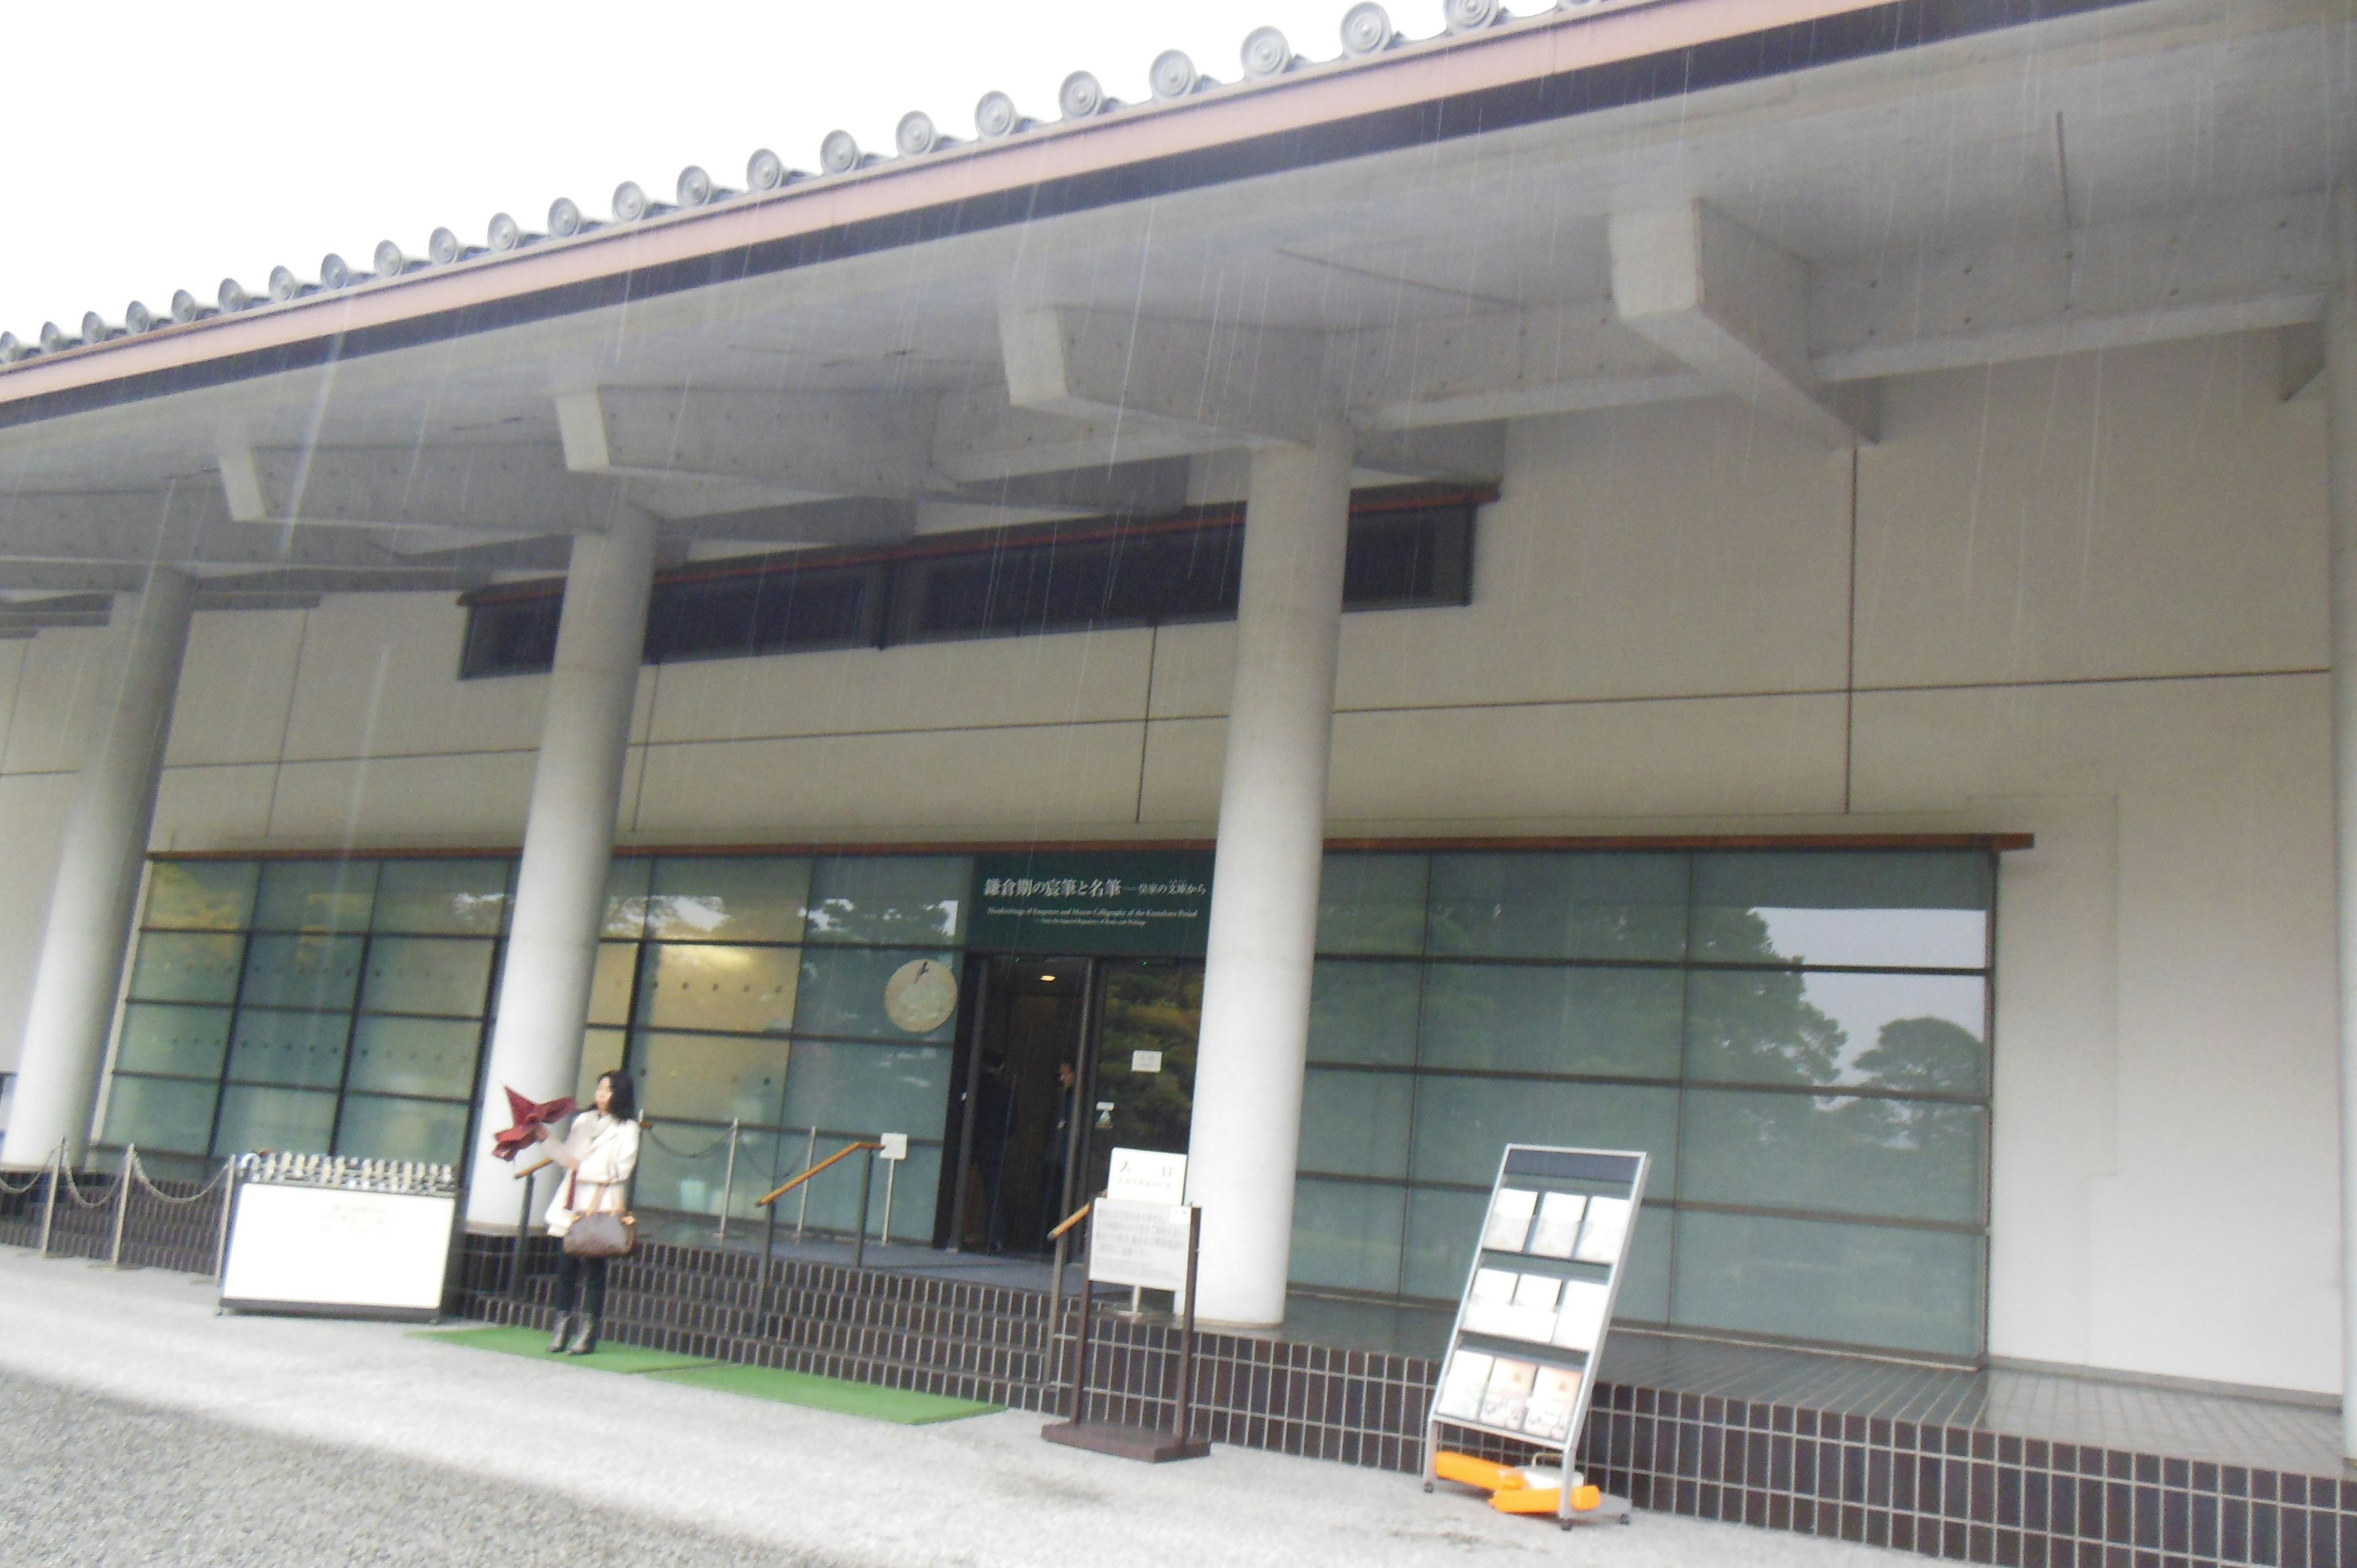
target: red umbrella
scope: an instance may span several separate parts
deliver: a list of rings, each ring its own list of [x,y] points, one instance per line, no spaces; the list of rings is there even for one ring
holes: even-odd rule
[[[572,1113],[576,1109],[576,1101],[567,1097],[543,1103],[534,1103],[511,1088],[503,1086],[514,1122],[511,1127],[495,1134],[494,1156],[512,1162],[520,1151],[537,1142],[537,1130]]]

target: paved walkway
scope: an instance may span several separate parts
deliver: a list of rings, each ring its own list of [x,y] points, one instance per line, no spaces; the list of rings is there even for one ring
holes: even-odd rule
[[[214,1315],[210,1288],[162,1272],[110,1272],[0,1250],[0,1563],[122,1563],[301,1565],[352,1562],[426,1564],[785,1564],[1035,1568],[1063,1560],[1181,1565],[1414,1564],[1552,1560],[1630,1567],[1880,1568],[1889,1554],[1833,1542],[1640,1513],[1634,1526],[1563,1531],[1497,1514],[1470,1494],[1426,1496],[1414,1478],[1224,1447],[1206,1461],[1149,1468],[1041,1443],[1039,1416],[1011,1412],[916,1429],[428,1342],[393,1325]]]

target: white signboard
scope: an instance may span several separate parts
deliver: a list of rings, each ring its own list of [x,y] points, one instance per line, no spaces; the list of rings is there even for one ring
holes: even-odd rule
[[[908,1155],[908,1135],[904,1133],[887,1133],[878,1134],[878,1142],[882,1144],[877,1155],[884,1161],[904,1161]]]
[[[1092,1209],[1089,1278],[1095,1282],[1178,1292],[1185,1290],[1191,1209],[1184,1206],[1105,1197],[1097,1200]]]
[[[1187,1159],[1186,1155],[1117,1147],[1112,1150],[1105,1196],[1112,1198],[1148,1204],[1175,1205],[1184,1202]]]
[[[221,1301],[233,1307],[342,1309],[439,1315],[457,1206],[455,1196],[385,1193],[328,1187],[250,1184],[240,1187],[221,1287]]]

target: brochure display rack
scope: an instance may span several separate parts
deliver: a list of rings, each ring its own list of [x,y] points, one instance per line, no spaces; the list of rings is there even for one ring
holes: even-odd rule
[[[1504,1150],[1426,1429],[1425,1487],[1443,1478],[1467,1481],[1493,1491],[1493,1504],[1510,1512],[1552,1512],[1565,1525],[1607,1516],[1627,1521],[1628,1503],[1587,1489],[1571,1465],[1592,1394],[1592,1382],[1625,1269],[1649,1166],[1645,1153],[1509,1145]],[[1441,1431],[1450,1426],[1562,1451],[1561,1476],[1500,1466],[1441,1448]]]
[[[440,1316],[457,1216],[457,1176],[450,1165],[307,1155],[245,1155],[237,1162],[219,1303],[221,1310],[428,1320]]]

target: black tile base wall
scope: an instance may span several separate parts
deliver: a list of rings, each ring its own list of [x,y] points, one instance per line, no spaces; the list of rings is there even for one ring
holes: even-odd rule
[[[2357,1482],[2029,1439],[1971,1427],[1934,1425],[1609,1383],[1599,1385],[1579,1455],[1587,1476],[1644,1509],[1857,1541],[1935,1557],[2029,1568],[2173,1568],[2198,1563],[2266,1564],[2269,1568],[2357,1568]],[[607,1332],[626,1343],[1045,1410],[1061,1407],[1063,1384],[1047,1368],[1045,1294],[955,1280],[792,1261],[655,1243],[614,1268]],[[1428,1359],[1207,1332],[1198,1337],[1196,1434],[1215,1442],[1410,1473],[1421,1470],[1425,1408],[1437,1367]],[[1103,1316],[1094,1326],[1089,1417],[1168,1426],[1175,1413],[1176,1333],[1167,1326]],[[470,1317],[546,1327],[556,1252],[544,1238],[530,1243],[522,1300],[507,1295],[512,1239],[469,1237],[457,1305]],[[1537,1452],[1465,1432],[1451,1440],[1469,1451],[1516,1461]],[[1078,1310],[1066,1303],[1063,1347],[1068,1364]]]

